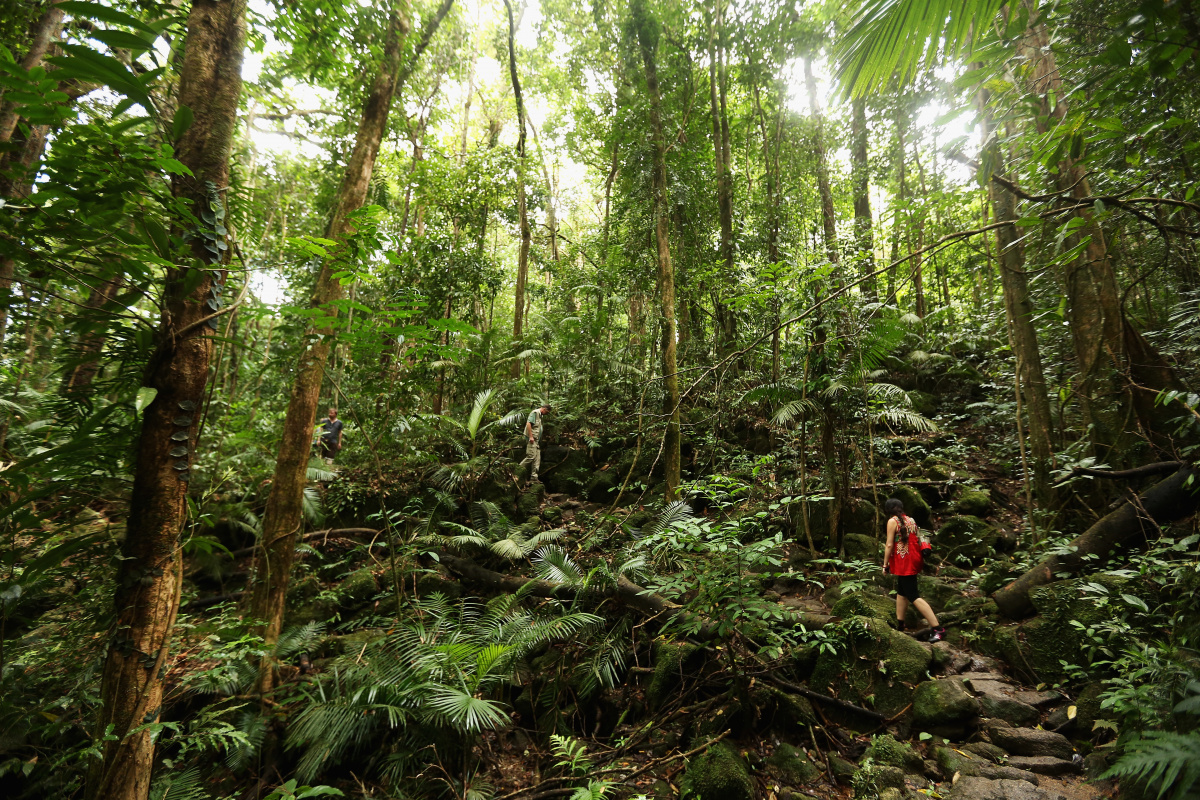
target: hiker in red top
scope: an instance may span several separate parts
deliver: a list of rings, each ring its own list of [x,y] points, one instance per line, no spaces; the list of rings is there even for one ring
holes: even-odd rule
[[[885,512],[888,518],[883,571],[897,576],[896,610],[899,630],[905,630],[905,617],[910,601],[925,619],[933,630],[930,640],[934,642],[942,640],[946,634],[929,604],[920,597],[917,578],[923,566],[924,554],[932,549],[928,543],[921,540],[917,524],[905,514],[902,500],[891,498],[885,502]]]

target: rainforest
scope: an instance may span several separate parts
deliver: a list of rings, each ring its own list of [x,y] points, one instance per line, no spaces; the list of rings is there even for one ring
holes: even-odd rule
[[[329,797],[411,800],[918,800],[1195,800],[1200,797],[1200,322],[1200,6],[1178,0],[0,0],[0,798],[19,800],[294,800]]]

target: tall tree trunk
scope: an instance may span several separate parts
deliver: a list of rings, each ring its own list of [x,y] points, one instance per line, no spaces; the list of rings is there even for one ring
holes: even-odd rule
[[[257,551],[251,609],[268,650],[277,640],[283,621],[286,593],[302,517],[303,495],[320,390],[334,332],[331,328],[318,331],[312,345],[301,354],[296,370],[277,459],[271,492],[263,516],[261,546]],[[330,305],[342,297],[341,283],[336,275],[350,254],[343,241],[354,232],[349,218],[364,202],[387,123],[399,73],[405,35],[409,29],[408,3],[402,0],[391,11],[380,65],[365,103],[355,145],[335,202],[333,214],[327,229],[327,238],[339,241],[321,267],[311,305],[329,315],[337,314]],[[259,691],[266,693],[272,689],[273,672],[269,658],[260,673]]]
[[[668,418],[664,438],[664,475],[666,486],[665,499],[669,502],[675,500],[680,480],[680,394],[677,375],[674,271],[669,247],[667,189],[666,146],[662,128],[660,94],[656,69],[656,54],[659,32],[657,21],[651,15],[645,0],[633,0],[631,14],[637,34],[645,70],[653,147],[653,165],[652,182],[659,289],[662,320],[662,356],[664,415]]]
[[[14,153],[0,155],[0,199],[10,204],[19,204],[30,195],[38,165],[44,152],[50,127],[43,125],[30,126],[19,150]],[[0,255],[0,345],[3,344],[8,322],[12,285],[16,275],[16,260],[11,255]]]
[[[508,21],[509,74],[515,98],[518,127],[517,162],[517,204],[520,239],[518,255],[518,270],[514,295],[514,311],[513,340],[520,340],[523,335],[526,286],[528,279],[528,260],[531,242],[531,233],[528,220],[525,181],[526,131],[526,117],[522,91],[517,68],[515,49],[515,22],[510,0],[504,0]],[[513,360],[511,378],[516,379],[520,376],[521,360]]]
[[[855,98],[852,102],[852,169],[855,228],[855,244],[860,260],[860,274],[863,279],[860,288],[863,298],[869,301],[877,300],[877,281],[872,274],[875,270],[873,224],[870,206],[868,137],[864,98]]]
[[[29,48],[21,59],[19,66],[26,71],[41,66],[46,55],[58,40],[62,29],[64,12],[58,5],[58,0],[52,0],[47,5],[45,10],[32,24],[29,36]],[[19,117],[17,103],[8,101],[0,94],[0,144],[9,142],[16,128]]]
[[[182,577],[179,537],[186,518],[190,452],[195,446],[196,416],[200,410],[214,343],[204,322],[209,313],[208,300],[219,296],[221,287],[210,268],[201,269],[199,281],[189,281],[196,267],[168,268],[157,345],[148,366],[144,385],[158,391],[143,413],[126,532],[116,584],[114,634],[107,651],[101,683],[101,711],[94,739],[103,749],[90,772],[86,796],[106,800],[144,800],[149,792],[155,740],[150,730],[131,731],[159,718],[170,637],[178,609]],[[226,200],[215,187],[229,186],[229,163],[241,86],[241,69],[246,32],[244,0],[194,0],[189,12],[178,94],[180,104],[192,110],[194,120],[175,146],[176,156],[192,173],[172,177],[173,195],[189,203],[196,218],[214,226],[214,233],[192,237],[192,256],[206,267],[226,261],[212,256]],[[175,440],[179,433],[187,434],[183,442]]]
[[[836,267],[839,261],[839,253],[836,229],[836,219],[828,168],[826,146],[823,131],[823,118],[818,99],[815,79],[812,69],[812,57],[807,57],[804,62],[805,83],[815,128],[814,135],[814,150],[817,162],[818,187],[821,204],[824,241],[828,261]]]
[[[733,236],[732,209],[732,185],[729,129],[726,108],[725,72],[723,58],[723,13],[722,0],[714,0],[714,11],[708,31],[710,110],[712,121],[714,156],[720,233],[718,254],[724,276],[733,276],[735,258]],[[718,331],[718,351],[724,355],[736,349],[737,326],[734,311],[724,300],[723,287],[718,286],[714,294],[714,307]]]
[[[1082,254],[1063,267],[1063,279],[1068,300],[1068,314],[1077,364],[1076,394],[1091,431],[1094,454],[1100,461],[1108,460],[1123,431],[1130,410],[1137,414],[1142,427],[1151,437],[1166,430],[1166,419],[1174,415],[1153,402],[1158,390],[1179,385],[1172,370],[1150,345],[1140,359],[1159,365],[1143,375],[1156,381],[1146,386],[1130,376],[1131,367],[1127,344],[1139,336],[1126,334],[1129,324],[1123,313],[1115,271],[1101,226],[1095,221],[1090,209],[1080,208],[1074,213],[1084,224],[1064,242],[1064,247],[1076,247],[1083,237],[1089,237]],[[1062,121],[1069,110],[1045,23],[1037,21],[1037,10],[1030,6],[1030,26],[1018,43],[1018,53],[1033,65],[1028,77],[1029,89],[1040,98],[1041,110],[1037,118],[1039,131],[1046,132],[1051,121]],[[1067,198],[1078,200],[1092,195],[1084,166],[1068,155],[1060,164],[1055,179],[1056,188]],[[1115,405],[1105,401],[1106,395],[1121,398]]]
[[[1034,322],[1034,308],[1030,294],[1023,247],[1015,223],[1017,217],[1016,200],[1011,192],[994,182],[991,186],[991,198],[996,221],[1010,223],[996,228],[997,255],[1000,269],[1002,290],[1020,384],[1029,421],[1027,433],[1032,453],[1033,490],[1042,508],[1052,508],[1054,500],[1050,474],[1053,458],[1053,425],[1047,389]],[[980,100],[983,116],[984,161],[998,171],[1005,170],[1005,157],[994,135],[991,114],[986,110],[987,96],[981,96]]]

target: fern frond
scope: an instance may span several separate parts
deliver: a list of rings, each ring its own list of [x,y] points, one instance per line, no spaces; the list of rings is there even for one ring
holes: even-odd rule
[[[570,585],[578,585],[584,582],[584,575],[576,563],[560,548],[553,546],[544,546],[534,554],[533,561],[541,578],[559,583]]]
[[[678,500],[667,504],[643,530],[643,536],[656,536],[672,526],[692,516],[693,512],[691,508],[685,501]]]
[[[1184,734],[1167,731],[1147,731],[1133,737],[1126,743],[1124,753],[1103,777],[1133,778],[1144,781],[1152,792],[1157,789],[1157,798],[1161,800],[1170,793],[1168,800],[1184,800],[1200,780],[1200,730]]]

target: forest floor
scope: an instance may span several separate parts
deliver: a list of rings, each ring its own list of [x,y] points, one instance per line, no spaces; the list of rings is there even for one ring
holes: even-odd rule
[[[625,685],[609,692],[602,702],[621,714],[622,722],[607,736],[581,737],[593,754],[597,769],[625,776],[619,783],[628,791],[654,798],[687,796],[783,800],[791,797],[858,798],[944,797],[959,800],[1086,800],[1117,795],[1113,782],[1087,779],[1104,771],[1104,759],[1087,759],[1066,733],[1087,737],[1075,701],[1065,692],[1029,684],[1002,659],[974,650],[967,636],[954,632],[958,618],[949,614],[950,640],[930,644],[928,630],[905,635],[883,624],[891,601],[880,580],[848,593],[796,576],[779,579],[761,595],[784,611],[837,621],[834,608],[870,604],[869,636],[888,642],[832,657],[833,679],[817,691],[796,681],[797,664],[786,658],[769,664],[753,657],[744,642],[656,644],[651,663],[630,668]],[[519,712],[517,726],[485,736],[477,751],[500,798],[542,798],[572,794],[561,769],[545,768],[556,760],[535,726],[521,726]],[[863,695],[856,683],[866,678],[878,690],[877,680],[900,688],[900,696],[912,698],[899,713],[886,716],[856,703]],[[577,509],[595,513],[600,507],[563,494],[547,495],[544,506],[559,507],[567,523]],[[741,669],[728,670],[725,649],[744,649]],[[955,603],[945,590],[934,602],[940,610]],[[977,588],[959,592],[962,601],[980,600]],[[935,577],[944,587],[955,587],[964,580]],[[830,674],[829,664],[817,664],[812,672]]]

